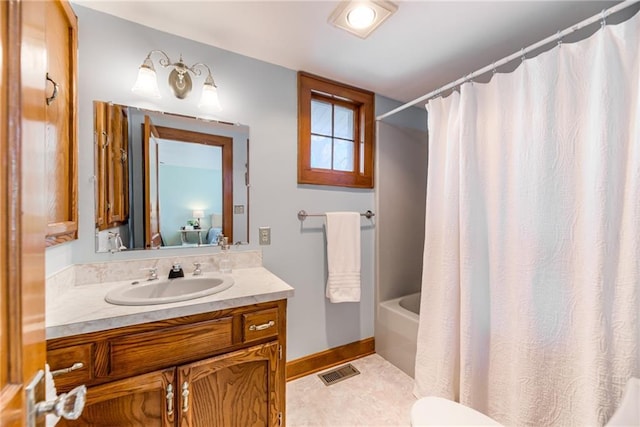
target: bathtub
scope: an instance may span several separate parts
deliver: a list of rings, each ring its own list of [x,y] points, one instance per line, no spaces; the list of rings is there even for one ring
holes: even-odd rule
[[[420,301],[420,293],[417,293],[382,302],[379,306],[375,334],[375,345],[377,353],[391,363],[399,368],[412,377],[414,376]]]

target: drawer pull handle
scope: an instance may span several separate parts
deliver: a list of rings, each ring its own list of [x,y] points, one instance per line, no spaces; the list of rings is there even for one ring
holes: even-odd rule
[[[259,331],[267,329],[275,325],[275,321],[271,320],[267,323],[266,323],[259,325],[250,325],[249,330],[252,331]]]
[[[189,408],[189,386],[188,382],[185,381],[182,386],[182,395],[183,401],[182,410],[183,412],[187,412]]]
[[[172,383],[167,386],[166,402],[167,400],[167,412],[168,416],[172,416],[174,411],[173,406],[173,402],[174,396]]]
[[[51,82],[53,85],[53,91],[51,96],[50,97],[46,97],[46,104],[49,105],[57,98],[58,94],[59,86],[54,80],[50,78],[49,74],[47,72],[46,76],[46,80]]]
[[[52,371],[51,374],[54,377],[71,372],[77,370],[82,369],[85,365],[81,362],[77,362],[72,365],[73,366]]]

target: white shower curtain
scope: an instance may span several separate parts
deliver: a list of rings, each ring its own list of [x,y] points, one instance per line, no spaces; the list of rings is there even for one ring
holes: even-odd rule
[[[628,377],[640,375],[640,42],[640,16],[636,16],[621,24],[603,27],[588,39],[574,44],[564,44],[525,62],[510,74],[496,74],[488,84],[467,83],[449,97],[428,102],[430,140],[424,261],[415,391],[418,396],[434,395],[456,400],[510,426],[579,426],[604,424],[616,408]]]

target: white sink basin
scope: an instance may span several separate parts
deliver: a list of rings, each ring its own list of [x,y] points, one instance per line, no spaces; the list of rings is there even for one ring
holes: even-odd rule
[[[145,281],[137,282],[113,289],[106,294],[105,299],[108,303],[119,305],[149,305],[169,303],[199,298],[223,291],[227,289],[233,285],[233,279],[229,276],[222,275],[218,276],[180,278],[152,281]]]

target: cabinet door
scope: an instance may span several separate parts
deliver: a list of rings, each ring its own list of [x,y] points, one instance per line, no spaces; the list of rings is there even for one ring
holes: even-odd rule
[[[122,106],[118,105],[109,105],[108,123],[109,129],[108,133],[109,137],[108,151],[108,190],[107,221],[111,224],[122,224],[127,222],[128,215],[128,122],[126,114]]]
[[[101,230],[118,226],[126,223],[129,215],[129,194],[128,177],[129,173],[128,152],[129,137],[128,118],[124,107],[100,101],[94,101],[94,137],[96,189],[96,227]]]
[[[134,427],[168,427],[174,424],[176,399],[173,381],[175,376],[175,368],[154,372],[88,388],[86,404],[81,417],[75,421],[61,420],[57,426]]]
[[[107,220],[106,216],[107,206],[107,148],[108,145],[107,118],[108,103],[99,101],[94,101],[94,138],[95,164],[94,162],[96,204],[95,207],[95,225],[100,230],[107,228]]]
[[[42,101],[46,106],[46,163],[47,201],[48,221],[46,239],[47,246],[57,244],[77,238],[77,136],[76,105],[77,101],[75,79],[76,74],[77,34],[77,20],[70,6],[65,0],[45,1],[46,15],[47,82],[47,99]]]
[[[227,427],[278,426],[281,415],[277,380],[280,367],[278,355],[279,343],[275,342],[196,362],[178,368],[178,380],[176,384],[179,396],[180,427]]]

